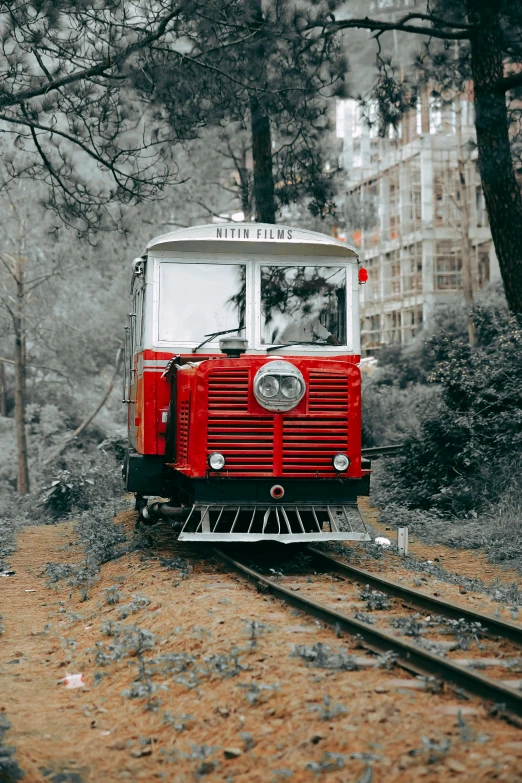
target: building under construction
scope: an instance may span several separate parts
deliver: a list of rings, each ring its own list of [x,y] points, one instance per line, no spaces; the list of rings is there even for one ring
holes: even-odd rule
[[[339,104],[337,131],[343,139],[342,165],[345,185],[344,209],[346,224],[346,240],[356,245],[369,275],[361,300],[363,356],[371,355],[384,345],[408,344],[429,320],[436,308],[464,295],[466,282],[468,296],[500,275],[490,233],[474,147],[473,104],[464,96],[442,106],[425,90],[420,97],[417,108],[406,115],[394,135],[383,138],[363,120],[357,101],[344,101]]]

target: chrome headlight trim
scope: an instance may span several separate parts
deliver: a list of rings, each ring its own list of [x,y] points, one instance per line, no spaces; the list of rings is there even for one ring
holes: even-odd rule
[[[260,397],[269,400],[274,398],[280,393],[281,387],[280,379],[272,374],[270,373],[262,375],[257,379],[256,384],[257,391]],[[273,384],[269,394],[267,387]]]
[[[350,463],[350,459],[346,454],[342,453],[337,453],[332,459],[332,463],[335,470],[340,473],[345,471],[349,469]]]
[[[301,372],[296,366],[289,362],[282,360],[272,360],[263,365],[258,371],[255,376],[253,385],[254,395],[259,404],[266,409],[273,411],[288,411],[295,407],[302,399],[306,391],[306,384],[303,376]],[[262,393],[261,387],[263,380],[269,375],[278,381],[278,389],[277,393],[269,397]],[[296,393],[294,397],[289,397],[282,392],[286,380],[286,387],[292,386]],[[291,383],[287,379],[294,379]]]
[[[302,389],[302,380],[293,375],[287,375],[281,378],[280,387],[281,395],[286,399],[294,401],[301,395]]]
[[[222,470],[225,466],[226,462],[224,455],[219,452],[214,452],[208,456],[208,462],[209,468],[213,471],[218,471]]]

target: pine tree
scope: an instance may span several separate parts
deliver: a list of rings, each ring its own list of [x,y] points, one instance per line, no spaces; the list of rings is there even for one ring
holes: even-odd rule
[[[250,128],[253,165],[253,200],[256,220],[274,223],[280,206],[295,201],[304,195],[310,198],[310,208],[315,214],[325,212],[333,207],[331,178],[324,173],[320,140],[329,122],[330,98],[343,90],[345,64],[339,41],[331,39],[324,41],[298,32],[316,17],[298,12],[285,0],[271,0],[262,6],[260,0],[237,0],[224,4],[217,0],[211,0],[202,6],[196,1],[186,13],[187,40],[183,54],[166,48],[163,41],[147,50],[134,74],[136,88],[166,112],[172,128],[176,128],[187,102],[194,101],[191,111],[198,116],[193,126],[212,124],[226,128],[235,123]]]

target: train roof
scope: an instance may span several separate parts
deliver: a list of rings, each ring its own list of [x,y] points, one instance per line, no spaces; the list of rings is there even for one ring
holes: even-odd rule
[[[148,243],[143,254],[145,256],[152,251],[185,251],[206,250],[210,252],[263,253],[268,250],[275,254],[293,254],[297,252],[308,255],[326,255],[357,258],[357,252],[354,247],[331,236],[310,230],[278,224],[230,222],[232,223],[216,223],[190,227],[173,231],[157,236]]]

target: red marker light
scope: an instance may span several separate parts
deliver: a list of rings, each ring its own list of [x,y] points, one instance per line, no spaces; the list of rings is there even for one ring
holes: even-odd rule
[[[358,273],[358,277],[360,285],[361,284],[365,284],[368,280],[368,271],[364,268],[360,267]]]
[[[284,488],[280,485],[275,485],[270,489],[270,493],[271,495],[274,499],[281,499],[284,495]]]

